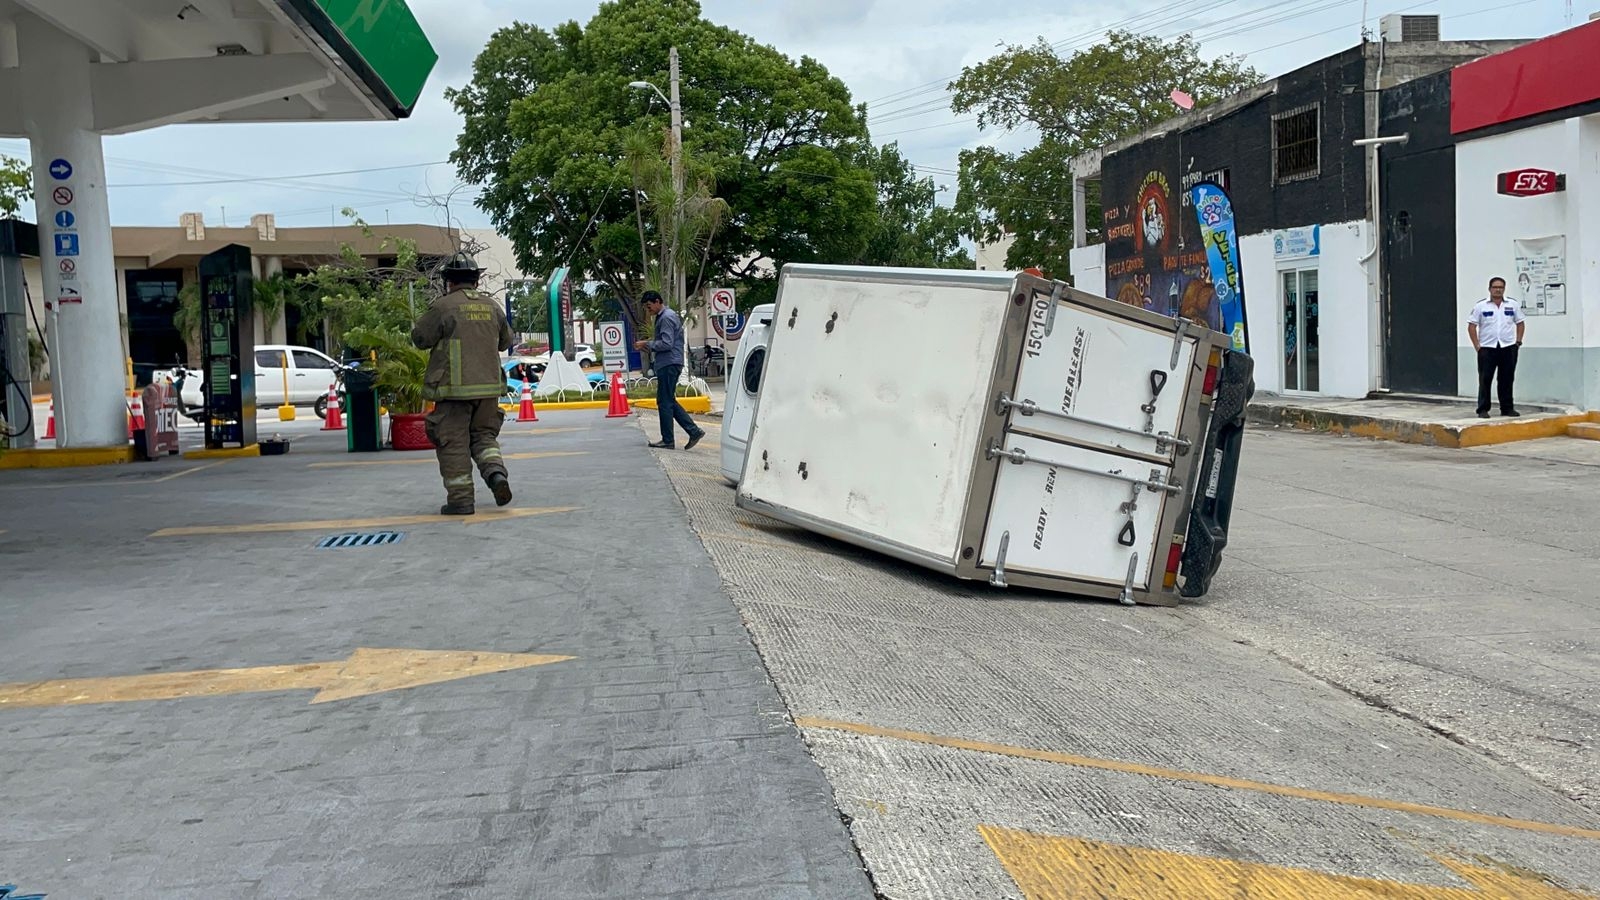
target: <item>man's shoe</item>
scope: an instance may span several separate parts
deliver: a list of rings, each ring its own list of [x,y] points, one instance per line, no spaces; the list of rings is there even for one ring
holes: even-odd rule
[[[1477,411],[1475,415],[1479,418],[1486,419],[1490,418],[1489,412],[1485,411]]]
[[[702,430],[690,436],[685,446],[685,450],[693,449],[701,439],[705,436],[705,432]]]
[[[513,498],[507,475],[495,474],[488,479],[488,483],[497,505],[503,507],[510,503]]]
[[[1520,412],[1514,409],[1508,410],[1502,410],[1502,415],[1506,417],[1516,417],[1520,416]]]
[[[471,504],[447,504],[441,507],[440,514],[446,516],[467,516],[475,514],[475,507]]]
[[[673,449],[675,445],[666,441],[648,442],[648,447],[660,449]]]

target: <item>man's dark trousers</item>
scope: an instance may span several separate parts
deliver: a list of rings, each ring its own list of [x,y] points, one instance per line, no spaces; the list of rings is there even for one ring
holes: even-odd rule
[[[1490,407],[1490,385],[1498,372],[1498,398],[1501,412],[1507,414],[1514,410],[1513,393],[1514,376],[1518,358],[1519,346],[1513,345],[1497,348],[1481,347],[1478,352],[1479,389],[1477,405],[1477,413],[1488,414]]]
[[[677,422],[690,437],[700,434],[701,430],[677,400],[676,391],[683,367],[679,365],[672,365],[656,369],[657,385],[657,403],[660,420],[661,439],[664,444],[675,445],[673,422]]]

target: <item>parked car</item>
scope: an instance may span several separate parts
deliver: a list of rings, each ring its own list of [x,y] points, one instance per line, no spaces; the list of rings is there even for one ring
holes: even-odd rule
[[[312,407],[318,417],[326,417],[328,388],[339,381],[339,373],[347,367],[314,348],[294,345],[258,345],[255,349],[255,388],[257,408],[264,410],[284,405],[285,383],[288,387],[290,405]],[[202,372],[178,365],[173,368],[154,371],[152,379],[179,385],[180,399],[184,414],[197,419],[202,415],[205,404]]]
[[[575,344],[573,347],[574,359],[580,366],[591,367],[597,365],[598,359],[591,345],[587,344]],[[540,352],[527,357],[541,368],[549,361],[549,348],[543,348]]]

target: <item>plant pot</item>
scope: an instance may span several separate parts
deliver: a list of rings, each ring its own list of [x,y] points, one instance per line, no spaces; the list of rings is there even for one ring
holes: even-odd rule
[[[431,450],[436,448],[427,435],[425,425],[426,413],[408,413],[406,414],[390,414],[391,445],[394,450]]]

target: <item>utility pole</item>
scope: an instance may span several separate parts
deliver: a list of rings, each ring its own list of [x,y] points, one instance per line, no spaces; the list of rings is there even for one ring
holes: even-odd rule
[[[686,312],[686,276],[683,249],[680,245],[683,228],[684,204],[684,179],[682,155],[682,117],[679,87],[680,74],[678,51],[674,45],[669,52],[671,130],[672,134],[671,161],[674,195],[673,223],[674,227],[670,245],[670,262],[678,309],[680,313]]]

